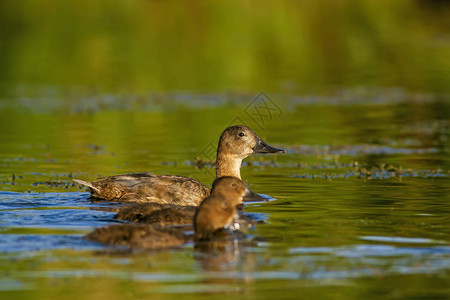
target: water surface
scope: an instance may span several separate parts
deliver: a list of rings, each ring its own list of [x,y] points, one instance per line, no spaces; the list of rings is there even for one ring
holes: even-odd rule
[[[229,298],[328,298],[333,294],[343,298],[368,299],[390,298],[439,299],[447,298],[450,273],[450,226],[448,136],[448,103],[437,97],[422,102],[390,104],[390,101],[379,102],[346,103],[342,98],[324,99],[321,105],[313,105],[305,98],[286,101],[274,97],[282,110],[281,116],[274,115],[261,126],[242,111],[246,102],[204,104],[190,107],[177,104],[164,110],[144,105],[141,110],[118,110],[112,105],[104,109],[77,112],[66,106],[58,114],[17,109],[12,105],[1,113],[0,176],[0,262],[1,268],[0,293],[5,299],[106,297],[117,298],[197,298],[202,297]],[[242,176],[254,191],[274,197],[274,202],[248,204],[244,210],[266,221],[247,232],[247,239],[219,244],[213,249],[199,249],[190,244],[170,250],[128,253],[110,253],[109,248],[83,239],[83,235],[95,228],[117,222],[113,218],[117,204],[90,202],[86,190],[71,183],[72,178],[92,180],[97,177],[123,173],[149,171],[158,174],[175,174],[191,176],[207,184],[213,181],[212,158],[207,145],[216,146],[220,132],[235,119],[252,127],[270,144],[288,149],[285,155],[261,155],[247,158],[242,168]]]

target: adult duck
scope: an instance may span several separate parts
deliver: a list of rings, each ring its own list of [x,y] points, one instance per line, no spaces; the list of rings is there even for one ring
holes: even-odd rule
[[[94,182],[88,182],[77,179],[72,179],[78,183],[90,188],[91,198],[115,201],[152,202],[163,204],[188,205],[195,206],[199,205],[202,200],[209,195],[210,191],[205,185],[189,177],[173,175],[156,175],[148,173],[139,173],[135,174],[129,174],[106,177]],[[243,159],[252,154],[259,153],[276,153],[281,152],[285,153],[285,150],[272,147],[263,141],[253,130],[246,126],[240,125],[236,125],[228,128],[224,131],[220,137],[217,151],[216,168],[216,178],[227,176],[237,177],[241,180],[240,171],[241,164]]]

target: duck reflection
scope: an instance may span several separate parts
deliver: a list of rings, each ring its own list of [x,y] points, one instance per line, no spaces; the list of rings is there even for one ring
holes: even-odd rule
[[[253,264],[253,255],[245,250],[249,247],[256,247],[258,244],[245,234],[240,232],[220,231],[213,240],[197,241],[194,246],[194,258],[202,269],[206,271],[234,271]]]

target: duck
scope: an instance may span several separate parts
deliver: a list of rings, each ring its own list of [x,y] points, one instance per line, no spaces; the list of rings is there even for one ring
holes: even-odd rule
[[[194,235],[193,236],[194,242],[210,241],[219,235],[225,230],[231,228],[238,212],[237,208],[243,201],[244,196],[250,199],[258,199],[260,196],[249,189],[245,186],[242,180],[236,177],[227,176],[216,179],[213,184],[210,195],[204,198],[197,208],[193,218]],[[185,234],[185,230],[181,227],[175,227],[159,226],[143,224],[117,224],[99,228],[84,236],[88,240],[110,245],[151,250],[179,246],[184,244],[193,237]]]
[[[157,175],[149,173],[136,173],[132,174],[119,175],[101,178],[93,183],[78,179],[73,179],[76,183],[86,186],[90,189],[90,196],[92,199],[113,201],[134,202],[152,202],[162,204],[171,204],[185,206],[198,206],[204,198],[210,194],[210,189],[200,182],[189,177],[174,175]],[[242,160],[250,155],[258,153],[286,153],[286,150],[273,147],[264,142],[252,129],[244,125],[235,125],[225,129],[219,139],[216,162],[216,178],[227,176],[231,176],[241,179],[240,170]]]
[[[193,218],[197,209],[197,206],[182,206],[170,204],[146,203],[138,203],[133,205],[127,206],[116,210],[117,213],[114,215],[114,219],[122,221],[126,221],[131,223],[148,224],[167,226],[179,226],[184,225],[191,226],[193,223]],[[263,218],[245,214],[243,210],[243,202],[237,206],[238,212],[238,217],[235,222],[236,228],[250,228],[257,224],[265,222]],[[252,200],[260,202],[266,202],[267,199],[257,194]],[[249,201],[248,197],[244,197],[245,202]]]
[[[148,203],[138,203],[120,208],[114,218],[114,219],[134,223],[140,223],[164,226],[171,225],[175,226],[184,225],[193,225],[193,219],[197,210],[197,206],[183,206],[170,204]],[[264,222],[263,220],[246,215],[243,211],[244,202],[243,202],[236,206],[238,210],[238,217],[235,221],[235,225],[241,228],[249,228],[258,223]],[[264,202],[268,200],[258,194],[251,194],[250,196],[244,195],[244,200],[247,202],[253,201]]]
[[[165,226],[170,225],[192,225],[193,218],[197,209],[197,206],[183,206],[170,204],[148,203],[139,203],[121,208],[113,219],[135,223],[141,223]]]

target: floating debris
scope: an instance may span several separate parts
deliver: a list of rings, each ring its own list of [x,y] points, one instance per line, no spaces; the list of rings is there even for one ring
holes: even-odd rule
[[[50,187],[62,187],[66,188],[75,187],[78,185],[74,182],[64,181],[44,181],[40,182],[35,182],[30,185],[37,186],[42,185]]]
[[[343,173],[331,173],[327,172],[322,174],[312,174],[308,173],[298,174],[290,174],[290,176],[295,178],[310,179],[320,178],[329,180],[334,179],[360,178],[360,179],[371,180],[400,179],[409,177],[414,178],[448,178],[449,176],[448,172],[444,173],[442,169],[428,170],[417,170],[407,169],[390,165],[386,168],[374,167],[369,168],[359,167],[355,169],[343,170]]]
[[[329,146],[328,145],[320,146],[321,145],[313,146],[304,145],[294,146],[283,146],[288,152],[302,155],[306,155],[318,157],[320,156],[341,155],[353,156],[360,155],[395,155],[399,154],[404,155],[439,153],[440,149],[434,147],[426,148],[419,148],[397,147],[386,145],[362,144],[358,145]]]
[[[215,168],[215,160],[213,159],[206,159],[198,157],[191,161],[193,162],[187,161],[187,164],[193,165],[196,169],[211,168]]]
[[[134,93],[110,94],[99,91],[85,89],[79,86],[76,87],[76,95],[68,96],[74,92],[71,88],[54,86],[49,88],[51,93],[41,91],[30,96],[28,92],[21,92],[14,96],[2,99],[0,105],[1,109],[10,109],[36,113],[68,112],[75,113],[95,113],[108,110],[131,111],[158,111],[183,107],[195,109],[211,107],[221,107],[237,105],[242,105],[255,96],[253,94],[239,93],[147,93]],[[440,100],[438,96],[431,94],[420,94],[400,88],[379,88],[357,87],[359,88],[344,89],[337,91],[331,95],[295,95],[287,97],[283,95],[272,94],[271,96],[277,99],[283,99],[284,105],[290,108],[300,106],[320,105],[335,106],[364,105],[389,105],[405,103],[429,104]]]

